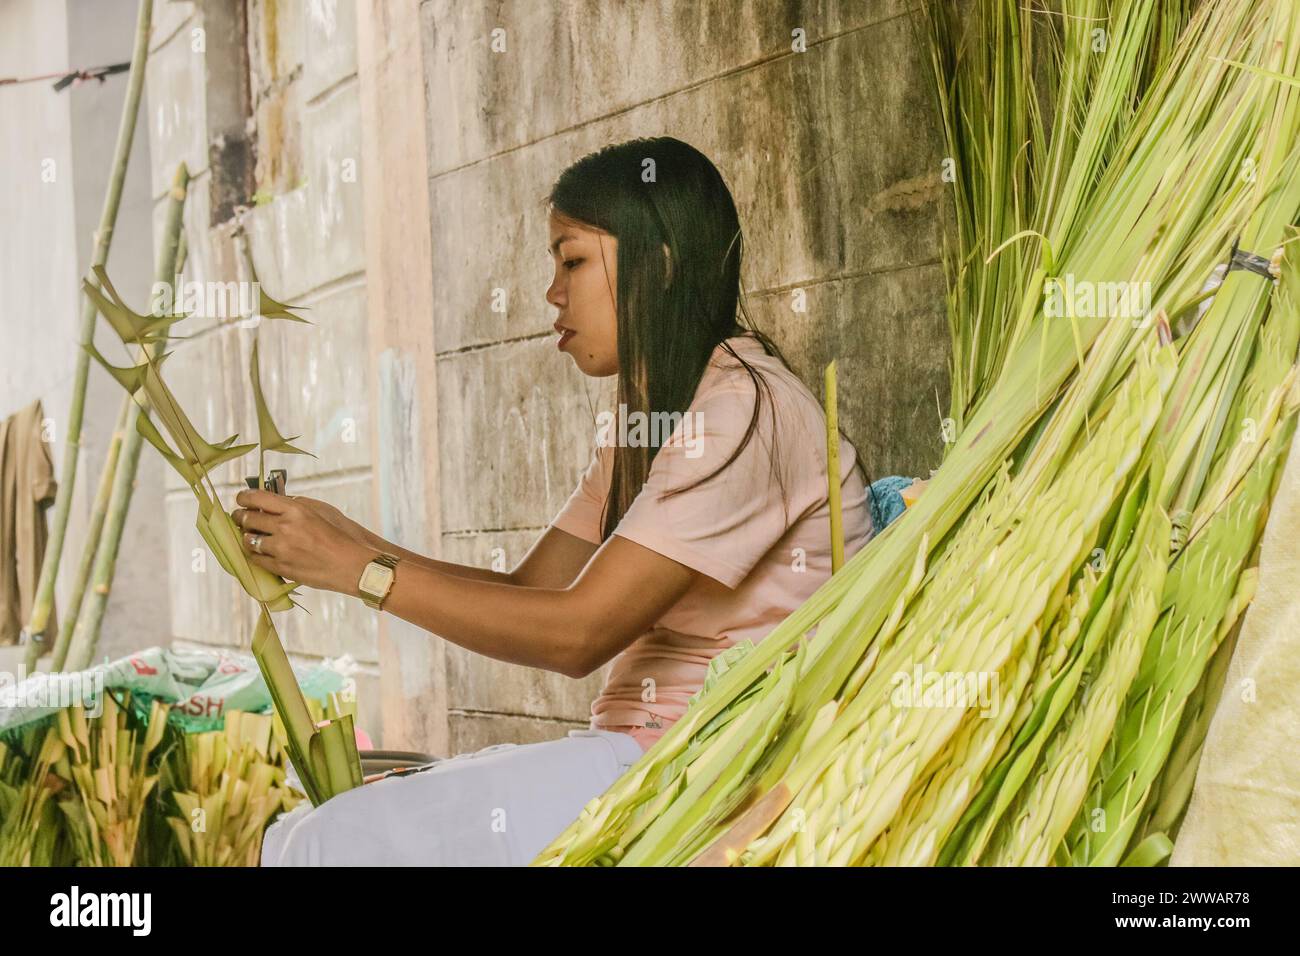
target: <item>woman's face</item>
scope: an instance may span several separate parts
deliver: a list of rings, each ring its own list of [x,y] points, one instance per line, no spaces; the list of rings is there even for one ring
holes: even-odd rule
[[[561,219],[552,211],[549,218],[549,248],[555,267],[554,278],[546,293],[546,301],[559,310],[555,324],[558,349],[569,354],[585,375],[600,377],[618,374],[618,361],[615,292],[617,285],[617,239],[609,233]]]

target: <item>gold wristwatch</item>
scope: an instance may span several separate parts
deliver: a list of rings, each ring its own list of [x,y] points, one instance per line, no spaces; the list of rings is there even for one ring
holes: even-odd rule
[[[395,567],[400,558],[391,554],[381,552],[378,556],[367,564],[360,577],[358,587],[362,600],[370,607],[378,611],[382,611],[382,604],[390,591],[395,579]]]

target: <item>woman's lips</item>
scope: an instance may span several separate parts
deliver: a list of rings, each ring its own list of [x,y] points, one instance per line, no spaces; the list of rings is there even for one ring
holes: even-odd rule
[[[556,325],[555,328],[560,334],[557,344],[557,348],[562,352],[566,345],[574,336],[575,332],[561,326]]]

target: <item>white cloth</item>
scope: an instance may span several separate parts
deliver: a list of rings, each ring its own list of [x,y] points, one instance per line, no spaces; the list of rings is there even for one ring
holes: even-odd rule
[[[402,776],[384,778],[346,792],[313,809],[306,800],[267,829],[262,850],[262,866],[509,866],[526,865],[570,824],[591,799],[601,794],[644,754],[641,745],[627,733],[599,730],[573,730],[564,738],[532,744],[500,744],[440,761],[429,769]]]

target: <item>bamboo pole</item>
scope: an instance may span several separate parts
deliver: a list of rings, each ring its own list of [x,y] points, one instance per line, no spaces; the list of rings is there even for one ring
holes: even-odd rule
[[[41,651],[46,645],[45,632],[53,606],[55,585],[68,523],[80,449],[80,439],[90,358],[84,347],[79,347],[74,381],[74,390],[65,432],[63,460],[57,491],[53,524],[44,554],[41,573],[31,615],[22,635],[27,644],[24,654],[26,671],[33,671]],[[112,170],[92,253],[92,266],[103,266],[107,259],[121,198],[143,90],[151,29],[153,0],[140,0],[127,92],[119,123]],[[97,311],[90,299],[83,296],[79,346],[92,343]]]
[[[832,360],[825,369],[825,405],[827,456],[828,502],[830,514],[830,524],[832,555],[832,574],[837,573],[844,564],[844,542],[841,497],[836,365]]]
[[[149,403],[148,397],[141,393],[139,400],[132,400],[120,458],[114,478],[112,495],[102,533],[96,547],[92,586],[88,601],[83,601],[71,639],[65,662],[72,671],[88,668],[94,655],[115,572],[115,564],[133,492],[143,439],[135,424],[142,413],[147,414]],[[157,282],[174,281],[181,243],[184,207],[189,177],[185,163],[178,165],[171,187],[156,272]],[[161,341],[142,347],[136,361],[146,357],[156,360],[166,345],[165,335]]]
[[[60,620],[60,627],[52,655],[50,672],[62,671],[69,644],[81,607],[85,590],[93,568],[95,554],[108,510],[124,437],[130,422],[129,414],[133,401],[127,394],[121,406],[117,422],[106,456],[90,520],[82,546],[82,554],[68,603]],[[34,648],[39,648],[39,644],[34,643],[27,649],[35,664]]]
[[[129,394],[124,396],[113,438],[107,453],[98,491],[84,543],[82,557],[65,612],[60,621],[60,630],[53,650],[50,672],[60,672],[65,665],[86,587],[94,567],[95,556],[108,510],[123,438],[129,427],[133,427],[128,417],[135,401]],[[182,230],[176,255],[176,272],[183,273],[187,258],[185,234]]]

